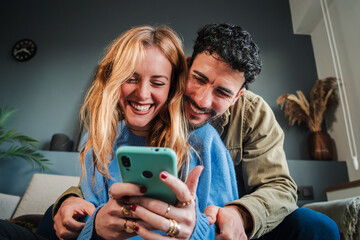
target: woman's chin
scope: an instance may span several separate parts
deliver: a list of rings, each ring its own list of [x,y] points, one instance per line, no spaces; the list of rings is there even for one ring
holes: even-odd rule
[[[128,122],[128,120],[126,124],[127,126],[130,130],[139,131],[149,131],[149,122],[145,123],[143,122],[139,123],[133,122]]]

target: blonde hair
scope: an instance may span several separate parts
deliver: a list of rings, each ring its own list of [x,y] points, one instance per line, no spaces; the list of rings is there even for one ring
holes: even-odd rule
[[[108,166],[114,156],[113,146],[118,130],[118,123],[121,119],[121,111],[118,101],[120,94],[119,88],[134,72],[137,65],[144,55],[145,47],[154,46],[160,49],[170,62],[172,66],[172,71],[170,89],[167,102],[152,122],[152,130],[147,139],[147,144],[151,146],[172,148],[176,152],[178,171],[189,160],[189,151],[187,142],[188,138],[187,126],[184,116],[183,95],[185,90],[185,86],[187,67],[185,55],[182,49],[182,43],[176,33],[166,26],[160,26],[155,28],[150,26],[139,26],[131,29],[125,32],[112,42],[108,48],[104,58],[99,64],[94,80],[87,94],[81,109],[81,118],[88,132],[88,138],[80,154],[82,169],[82,175],[86,175],[85,162],[85,156],[89,150],[92,150],[94,167],[106,178],[111,178],[108,170]]]

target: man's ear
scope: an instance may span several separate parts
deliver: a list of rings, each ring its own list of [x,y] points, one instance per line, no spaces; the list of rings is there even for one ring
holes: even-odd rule
[[[234,99],[231,105],[231,106],[235,104],[238,99],[246,90],[246,89],[244,86],[237,94]]]
[[[188,56],[186,59],[188,67],[189,69],[191,65],[191,56]]]

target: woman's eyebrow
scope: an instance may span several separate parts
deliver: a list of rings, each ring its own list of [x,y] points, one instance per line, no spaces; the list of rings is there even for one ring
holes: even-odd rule
[[[168,80],[168,77],[164,75],[153,75],[152,78],[164,78]]]

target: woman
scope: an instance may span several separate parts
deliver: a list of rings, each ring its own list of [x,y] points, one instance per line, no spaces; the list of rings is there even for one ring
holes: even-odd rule
[[[183,112],[183,98],[186,76],[186,63],[180,40],[173,31],[166,27],[153,28],[148,26],[129,29],[112,43],[100,64],[94,81],[88,93],[81,111],[83,120],[88,119],[90,125],[86,125],[89,133],[85,138],[85,143],[80,156],[83,172],[81,187],[84,197],[95,205],[96,210],[86,223],[78,239],[89,239],[98,236],[107,239],[125,239],[131,237],[159,239],[165,238],[164,234],[181,239],[207,239],[215,237],[214,226],[210,226],[207,218],[203,213],[207,205],[211,204],[220,206],[237,198],[236,182],[232,160],[216,131],[208,124],[188,134]],[[161,172],[160,179],[175,192],[179,202],[175,207],[158,200],[142,197],[146,191],[144,187],[128,183],[122,183],[116,159],[113,154],[120,145],[170,147],[176,152],[179,174],[182,180],[186,179],[188,171],[194,169],[188,177],[188,185],[166,172]],[[205,167],[199,182],[199,188],[196,192],[197,176],[201,174],[202,167],[195,167],[201,164]],[[226,193],[219,196],[219,191]],[[161,230],[155,232],[148,230]]]

